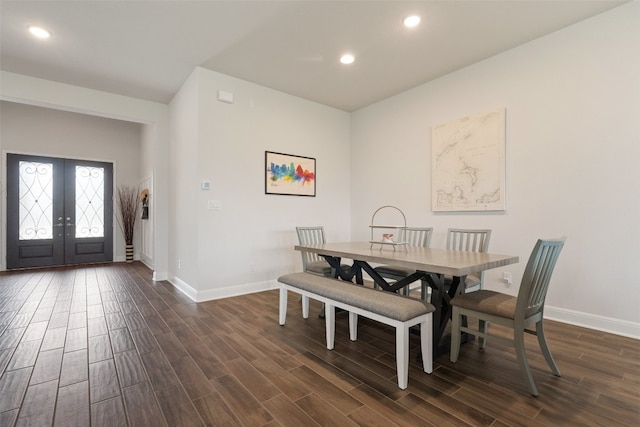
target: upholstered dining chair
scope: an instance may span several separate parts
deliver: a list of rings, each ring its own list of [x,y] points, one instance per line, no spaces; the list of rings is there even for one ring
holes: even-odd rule
[[[449,228],[447,234],[446,249],[451,250],[479,252],[487,252],[491,235],[491,229],[471,229]],[[469,292],[484,288],[484,271],[477,274],[471,274],[466,277],[465,282],[464,291]],[[453,278],[445,276],[444,281],[446,287],[451,285]]]
[[[487,338],[515,347],[519,368],[532,396],[538,396],[538,391],[527,360],[524,336],[525,332],[536,335],[542,352],[554,375],[561,375],[549,349],[544,332],[543,323],[543,314],[546,296],[551,276],[565,241],[565,237],[557,239],[547,240],[537,240],[524,272],[517,297],[490,290],[483,290],[457,295],[452,300],[452,319],[450,360],[455,363],[458,359],[460,350],[461,332],[468,332],[480,337],[480,348],[486,348]],[[513,338],[507,338],[503,335],[493,335],[489,333],[488,323],[494,323],[513,329]],[[479,319],[479,326],[477,331],[463,325],[463,316]],[[535,330],[527,329],[535,324]]]
[[[336,270],[322,257],[315,253],[301,251],[303,271],[317,275],[327,277],[336,277]],[[309,227],[296,227],[299,244],[304,245],[309,245],[322,244],[326,243],[325,235],[323,226],[311,226]],[[324,302],[319,316],[324,319]],[[346,264],[341,264],[341,268],[349,269],[351,267]]]
[[[433,227],[406,227],[400,229],[398,239],[401,242],[406,242],[409,246],[424,247],[430,247],[433,231]],[[416,271],[406,268],[388,265],[383,265],[374,268],[382,277],[396,281],[409,276]],[[421,299],[426,300],[428,295],[428,288],[426,283],[422,282],[421,287]],[[410,294],[410,285],[403,288],[405,297]]]
[[[327,277],[335,277],[335,271],[327,261],[322,257],[315,253],[301,251],[303,270],[305,272]],[[313,226],[311,227],[296,227],[299,244],[304,245],[309,245],[322,244],[326,243],[324,230],[324,226]],[[341,265],[344,267],[349,268],[349,265]]]

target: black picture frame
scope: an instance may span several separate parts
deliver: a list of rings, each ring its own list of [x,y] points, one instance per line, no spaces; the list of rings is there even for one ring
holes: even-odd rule
[[[265,194],[301,196],[312,197],[316,197],[316,159],[309,157],[282,153],[270,151],[265,151]]]

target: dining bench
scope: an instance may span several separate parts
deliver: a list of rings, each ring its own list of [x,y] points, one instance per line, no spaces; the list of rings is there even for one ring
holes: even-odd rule
[[[279,324],[285,325],[287,309],[288,290],[302,295],[303,318],[309,318],[309,298],[325,303],[326,340],[328,350],[334,349],[335,331],[335,308],[337,307],[349,312],[349,334],[352,341],[357,340],[357,316],[363,316],[396,328],[396,356],[398,385],[400,389],[406,389],[408,381],[409,347],[409,328],[415,325],[420,325],[420,338],[424,372],[431,373],[433,368],[432,335],[432,319],[435,307],[427,302],[402,296],[389,292],[373,289],[343,281],[303,272],[285,274],[279,278],[280,285]]]

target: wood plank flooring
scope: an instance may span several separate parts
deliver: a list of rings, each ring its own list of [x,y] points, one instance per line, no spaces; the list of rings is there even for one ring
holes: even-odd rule
[[[152,282],[150,270],[138,263],[0,273],[0,427],[9,426],[357,426],[532,426],[556,425],[640,426],[640,341],[550,321],[546,322],[549,344],[563,375],[560,379],[551,375],[533,337],[527,338],[528,353],[541,396],[531,398],[519,375],[514,350],[492,342],[481,352],[475,342],[463,346],[458,364],[450,364],[447,354],[436,358],[432,375],[424,374],[416,360],[418,337],[413,337],[408,389],[400,390],[396,384],[393,329],[362,318],[357,342],[349,342],[346,312],[337,315],[335,350],[325,349],[324,322],[316,316],[320,305],[312,303],[312,316],[302,320],[298,299],[290,296],[286,327],[278,326],[278,293],[273,291],[195,304],[166,282]]]

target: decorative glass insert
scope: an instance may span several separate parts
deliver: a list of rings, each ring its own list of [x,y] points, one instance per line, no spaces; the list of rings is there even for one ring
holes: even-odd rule
[[[80,166],[76,166],[76,196],[75,207],[76,227],[75,238],[104,237],[104,168],[98,167]]]
[[[53,164],[46,163],[19,161],[19,240],[53,239]]]

